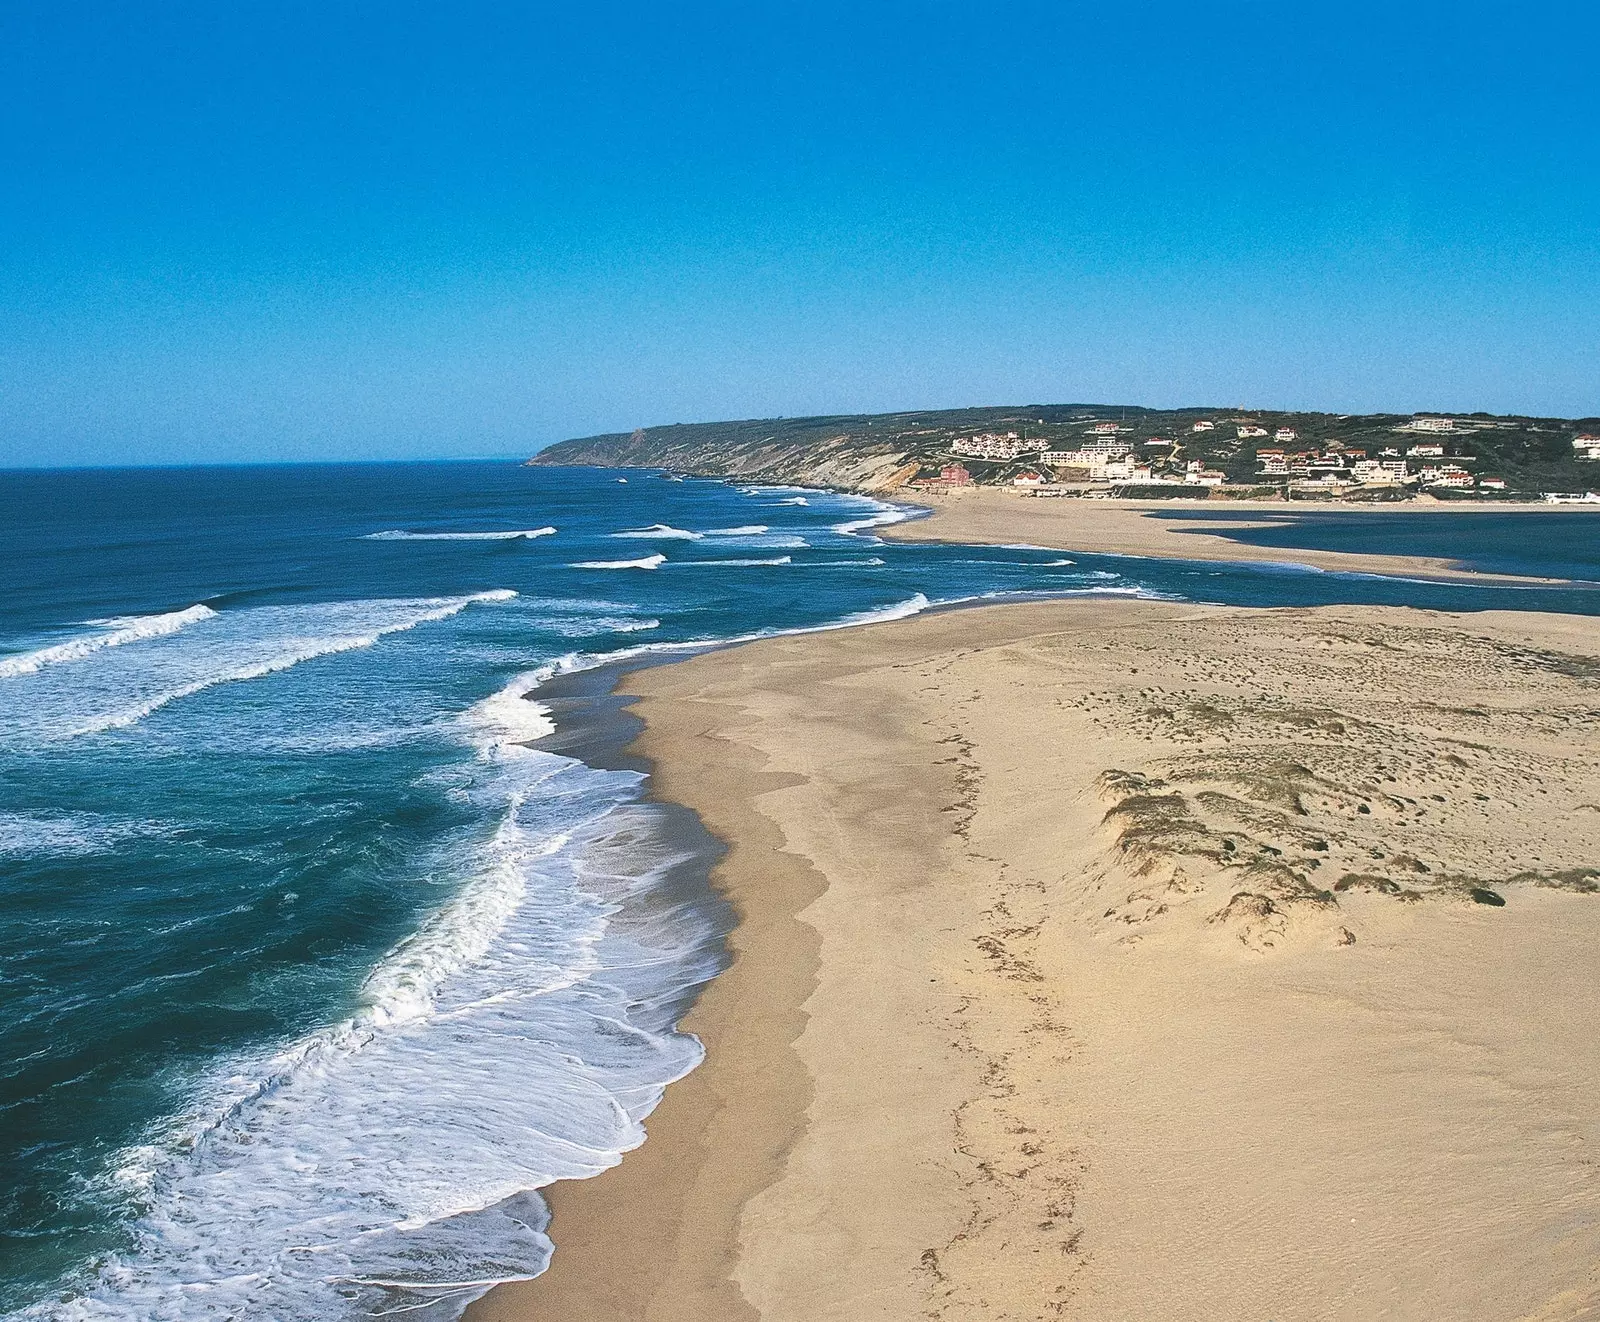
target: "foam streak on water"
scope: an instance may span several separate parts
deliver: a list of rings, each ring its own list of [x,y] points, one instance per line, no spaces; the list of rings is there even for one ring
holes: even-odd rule
[[[365,535],[365,540],[386,541],[494,541],[527,540],[554,535],[559,530],[553,526],[532,529],[497,531],[463,531],[417,532],[401,530],[389,530]]]

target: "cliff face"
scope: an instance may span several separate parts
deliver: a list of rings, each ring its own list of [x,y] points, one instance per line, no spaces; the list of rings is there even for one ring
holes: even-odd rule
[[[891,490],[915,474],[917,466],[897,429],[879,426],[880,419],[842,418],[813,418],[794,420],[765,420],[665,426],[566,441],[550,447],[529,462],[536,465],[583,465],[665,468],[675,472],[769,483],[787,483],[869,491]]]

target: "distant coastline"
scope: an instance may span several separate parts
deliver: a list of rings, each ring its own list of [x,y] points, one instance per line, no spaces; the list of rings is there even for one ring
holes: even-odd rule
[[[678,424],[565,440],[527,461],[534,465],[632,466],[753,482],[791,482],[876,495],[1000,485],[1048,495],[1234,499],[1385,504],[1424,496],[1445,502],[1476,498],[1508,503],[1600,501],[1600,418],[1565,419],[1507,415],[1373,414],[1361,416],[1226,408],[1153,409],[1105,403],[1022,406]]]

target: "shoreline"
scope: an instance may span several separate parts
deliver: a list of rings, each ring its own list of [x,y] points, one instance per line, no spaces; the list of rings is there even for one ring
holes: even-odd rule
[[[1459,672],[1451,693],[1483,683],[1482,649],[1547,659],[1517,698],[1535,709],[1567,670],[1600,667],[1582,620],[1497,612],[1468,619],[1400,608],[1277,609],[1080,602],[978,607],[855,629],[742,644],[622,678],[645,728],[630,751],[652,761],[651,796],[688,805],[729,849],[712,880],[736,912],[732,966],[706,988],[681,1025],[706,1043],[706,1062],[664,1094],[644,1145],[599,1177],[548,1188],[557,1252],[545,1276],[496,1288],[467,1313],[471,1321],[918,1317],[1209,1315],[1245,1306],[1279,1318],[1360,1317],[1399,1301],[1398,1316],[1449,1315],[1464,1291],[1507,1304],[1474,1316],[1577,1318],[1599,1302],[1600,1192],[1580,1173],[1581,1151],[1547,1142],[1551,1123],[1600,1139],[1592,1094],[1600,1058],[1565,997],[1592,981],[1600,899],[1501,881],[1505,907],[1440,898],[1399,905],[1366,882],[1334,903],[1310,899],[1223,924],[1242,943],[1284,917],[1280,951],[1220,954],[1214,925],[1181,926],[1159,905],[1101,920],[1102,892],[1124,862],[1104,850],[1095,761],[1170,753],[1208,732],[1065,741],[1027,770],[1022,801],[1001,790],[1046,710],[961,687],[981,672],[1022,694],[1054,692],[1054,660],[1103,667],[1107,649],[1139,660],[1144,680],[1099,676],[1112,693],[1179,679],[1152,651],[1205,662],[1232,629],[1251,658],[1263,634],[1303,647],[1380,630]],[[1510,876],[1513,855],[1591,857],[1531,798],[1506,849],[1486,835],[1484,861]],[[1547,760],[1519,740],[1482,783],[1498,802]],[[1530,983],[1553,997],[1537,1025],[1518,1009]],[[1042,775],[1060,816],[1047,827],[1035,812]],[[1436,1048],[1464,1035],[1479,1044],[1466,1062]],[[1326,1062],[1299,1057],[1307,1031],[1325,1040]],[[1077,711],[1047,717],[1082,735],[1095,733]],[[1069,904],[1029,878],[1067,877]],[[1597,789],[1590,738],[1577,788]],[[1439,735],[1427,727],[1372,754]],[[1172,1150],[1174,1117],[1196,1134]],[[1474,987],[1465,1008],[1451,978]],[[1561,1083],[1545,1078],[1559,1049]]]
[[[1321,505],[1309,507],[1270,501],[1040,499],[1023,497],[1001,489],[970,487],[913,502],[930,515],[875,530],[886,539],[988,545],[1025,542],[1057,550],[1183,560],[1298,565],[1314,569],[1429,579],[1442,582],[1544,586],[1574,584],[1577,580],[1478,571],[1446,557],[1353,553],[1305,548],[1258,546],[1229,538],[1209,522],[1153,517],[1178,510],[1239,513],[1223,526],[1244,530],[1271,525],[1257,516],[1322,512],[1421,513],[1443,517],[1464,511],[1528,514],[1569,513],[1586,507],[1531,505],[1505,506],[1483,502],[1420,502],[1352,507]]]
[[[467,1309],[465,1322],[616,1322],[647,1317],[678,1322],[755,1317],[729,1276],[740,1208],[773,1180],[803,1121],[794,1103],[806,1096],[807,1080],[791,1047],[805,1027],[804,1004],[816,986],[817,941],[798,916],[827,886],[814,870],[783,853],[781,839],[742,797],[783,782],[764,773],[757,757],[714,745],[699,732],[696,716],[663,703],[646,706],[634,681],[665,660],[617,665],[610,691],[639,726],[620,754],[650,774],[647,801],[686,806],[697,785],[738,782],[719,810],[704,804],[691,811],[726,851],[711,873],[711,891],[734,915],[725,943],[731,964],[704,987],[677,1028],[700,1038],[707,1055],[700,1066],[668,1088],[646,1123],[649,1138],[618,1165],[588,1180],[558,1182],[541,1190],[560,1238],[549,1268],[536,1279],[501,1283]],[[750,1108],[749,1090],[724,1076],[752,1069],[761,1074],[768,1105]],[[759,867],[767,883],[759,888],[727,884],[726,877]],[[627,1269],[619,1271],[614,1249],[620,1238],[631,1248]],[[726,644],[711,650],[723,651],[751,644]]]

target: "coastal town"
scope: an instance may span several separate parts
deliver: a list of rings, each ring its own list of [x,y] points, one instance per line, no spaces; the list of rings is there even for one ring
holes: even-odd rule
[[[1045,497],[1313,501],[1363,504],[1423,500],[1600,505],[1600,417],[1573,419],[1435,412],[1352,415],[1243,408],[1155,408],[1098,404],[1059,404],[730,421],[659,426],[562,442],[531,462],[655,466],[675,472],[753,481],[799,483],[884,494],[899,491],[936,496],[975,486]]]
[[[1323,500],[1392,501],[1424,496],[1435,498],[1533,496],[1547,503],[1600,504],[1600,491],[1514,491],[1504,475],[1482,469],[1478,452],[1464,441],[1497,424],[1423,414],[1391,428],[1392,440],[1385,444],[1353,444],[1332,436],[1308,445],[1294,426],[1265,427],[1256,417],[1199,418],[1185,432],[1144,436],[1138,427],[1109,420],[1089,421],[1071,445],[1010,431],[978,433],[951,441],[949,459],[935,474],[922,470],[906,485],[929,492],[999,481],[1028,496],[1142,497],[1182,495]],[[1216,444],[1203,444],[1227,428],[1235,455],[1249,447],[1255,469],[1246,475],[1216,465]],[[1574,461],[1600,463],[1600,435],[1581,431],[1570,440]]]

